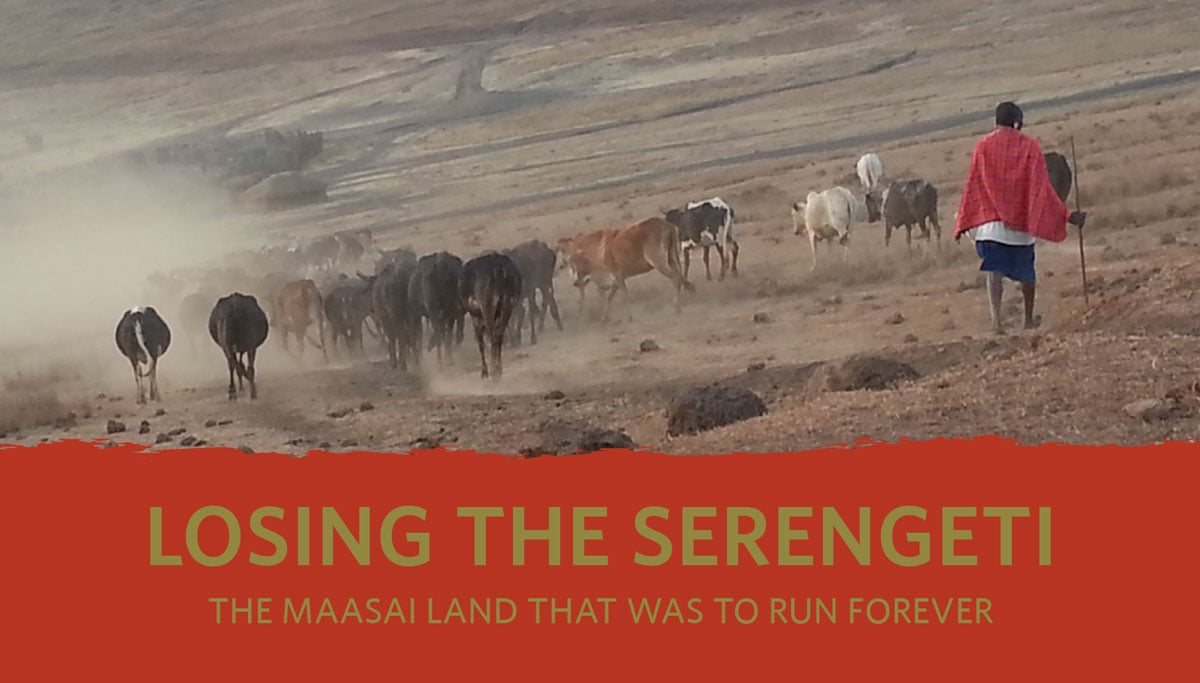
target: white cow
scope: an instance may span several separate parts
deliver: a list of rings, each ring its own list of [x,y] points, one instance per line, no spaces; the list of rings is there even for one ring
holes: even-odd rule
[[[815,270],[817,265],[817,253],[816,242],[825,240],[831,247],[835,239],[844,247],[843,256],[847,260],[849,256],[849,233],[852,223],[864,221],[866,214],[865,206],[852,192],[842,187],[838,186],[821,192],[810,192],[804,203],[793,203],[791,212],[794,226],[794,234],[799,235],[807,231],[813,255],[813,263],[810,270]]]
[[[864,191],[868,193],[875,191],[882,181],[884,173],[883,163],[875,153],[867,153],[860,157],[856,166],[857,174]]]

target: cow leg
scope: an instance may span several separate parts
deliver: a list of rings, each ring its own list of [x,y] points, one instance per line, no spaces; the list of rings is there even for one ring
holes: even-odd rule
[[[322,320],[319,318],[317,323],[318,331],[318,337],[324,361],[328,365],[328,354],[326,347],[325,326]]]
[[[149,366],[150,396],[150,400],[155,401],[160,401],[160,398],[157,383],[157,357],[151,355]]]
[[[136,352],[131,360],[131,363],[134,375],[137,394],[136,402],[139,404],[144,404],[145,402],[143,378],[140,372],[139,365]]]
[[[816,244],[817,240],[815,234],[811,230],[809,234],[810,245],[812,254],[812,264],[810,269],[810,273],[816,270],[817,264],[817,249]]]
[[[481,377],[485,379],[488,378],[488,361],[485,347],[484,332],[482,320],[478,319],[473,316],[473,325],[481,360]]]
[[[586,282],[582,283],[575,282],[574,285],[579,291],[579,311],[582,315],[584,309],[585,297],[585,292]]]
[[[552,283],[551,286],[544,290],[544,297],[548,303],[551,314],[559,331],[563,331],[563,325],[560,316]]]
[[[304,337],[307,330],[306,329],[301,331],[297,336],[297,361],[298,363],[302,362],[304,354],[304,345],[305,341]]]
[[[912,240],[912,225],[907,223],[905,227],[906,231],[906,245],[910,256],[911,256]]]
[[[726,275],[727,269],[727,256],[725,248],[718,243],[715,248],[720,259],[721,270],[717,281],[723,281]]]
[[[941,249],[942,234],[940,224],[936,213],[929,217],[935,233],[936,233],[937,245],[938,249]]]
[[[512,318],[515,325],[515,332],[512,344],[515,348],[521,346],[523,339],[522,331],[525,315],[525,303],[523,299],[516,301]]]
[[[422,355],[425,350],[424,319],[422,316],[418,316],[409,326],[409,342],[414,358],[414,362],[419,364]],[[431,346],[436,345],[437,339],[437,328],[433,325],[431,320],[431,332],[430,336]]]
[[[685,279],[686,279],[690,270],[690,258],[691,248],[690,247],[682,249],[683,263],[683,270]]]
[[[513,313],[512,309],[506,309],[501,307],[499,313],[499,319],[490,336],[490,342],[492,357],[492,370],[491,375],[493,379],[498,380],[502,377],[503,371],[502,351],[504,343],[508,320]]]
[[[422,363],[424,350],[422,345],[424,331],[420,320],[414,325],[410,325],[408,332],[408,337],[409,347],[413,356],[413,363],[418,369]]]
[[[236,358],[232,351],[226,349],[225,352],[229,374],[228,401],[236,401],[237,393],[237,388],[235,383],[236,367]]]
[[[893,227],[889,222],[885,221],[885,248],[887,248],[890,244],[891,235]]]
[[[602,323],[607,323],[609,320],[609,314],[613,300],[617,294],[619,281],[615,281],[608,287],[607,291],[602,289],[601,291],[607,295],[605,301],[602,313],[601,320]]]
[[[250,399],[257,399],[257,393],[255,375],[255,361],[257,349],[253,348],[247,352],[246,373],[250,386]]]
[[[391,369],[397,369],[399,364],[395,339],[389,331],[385,330],[381,330],[388,356],[388,364]]]
[[[731,263],[731,273],[733,277],[738,277],[737,260],[740,248],[737,242],[731,238],[729,241],[730,245]]]
[[[437,323],[430,319],[430,348],[436,350],[438,361],[438,367],[444,367],[445,362],[443,358],[443,352],[442,331],[443,327],[442,320],[439,319]]]
[[[440,320],[437,327],[438,333],[438,345],[439,361],[447,366],[453,364],[452,353],[453,349],[455,322],[453,318]]]
[[[710,256],[710,247],[706,245],[702,247],[702,255],[704,263],[706,270],[706,280],[711,281]]]
[[[491,362],[491,378],[497,381],[501,379],[503,371],[502,362],[502,350],[504,335],[504,331],[501,329],[491,336],[490,342]]]
[[[499,380],[502,375],[502,368],[500,358],[500,349],[506,329],[505,325],[495,324],[491,329],[487,330],[486,338],[488,350],[489,368],[489,377],[493,380]]]
[[[536,325],[537,319],[540,314],[536,302],[536,290],[531,290],[530,294],[527,300],[529,310],[530,344],[537,345]]]
[[[418,335],[423,333],[423,331],[418,331],[421,326],[419,321],[415,325],[411,323],[405,328],[404,340],[409,354],[411,354],[411,360],[414,367],[419,369],[421,364],[423,350]]]
[[[625,300],[627,309],[627,320],[631,323],[634,319],[632,311],[632,307],[630,304],[630,296],[626,287],[625,280],[622,278],[617,280],[617,287],[623,295],[623,299]]]

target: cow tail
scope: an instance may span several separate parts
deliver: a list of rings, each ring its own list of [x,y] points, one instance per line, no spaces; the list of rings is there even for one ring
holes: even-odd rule
[[[217,328],[217,335],[221,347],[233,362],[235,366],[235,370],[239,377],[244,379],[248,379],[248,374],[244,365],[232,345],[230,337],[229,321],[227,317],[223,317],[218,321]]]
[[[148,364],[151,359],[150,353],[145,341],[141,317],[139,316],[134,322],[134,328],[135,338],[139,348],[145,356],[145,360]]]
[[[687,281],[683,274],[680,240],[679,232],[677,227],[673,226],[667,237],[667,242],[666,246],[668,265],[675,277],[677,277],[683,288],[689,292],[694,292],[695,288],[693,284]]]

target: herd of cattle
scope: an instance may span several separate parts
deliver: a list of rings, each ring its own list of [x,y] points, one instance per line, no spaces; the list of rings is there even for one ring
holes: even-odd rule
[[[322,236],[304,246],[272,247],[231,256],[225,268],[151,277],[152,297],[168,301],[195,353],[197,340],[207,336],[223,351],[229,376],[228,398],[233,401],[248,381],[251,400],[257,397],[254,359],[274,328],[285,352],[301,359],[307,340],[326,358],[341,345],[345,355],[363,357],[364,330],[386,347],[390,367],[405,370],[420,366],[423,353],[435,350],[439,366],[452,362],[454,349],[463,343],[465,317],[471,317],[480,356],[482,377],[501,378],[505,338],[519,346],[525,325],[534,344],[549,312],[560,331],[563,327],[554,290],[554,277],[558,271],[569,271],[582,310],[589,282],[605,296],[601,321],[608,321],[613,300],[629,278],[655,270],[672,282],[676,312],[682,308],[682,293],[695,291],[688,279],[691,250],[702,249],[707,279],[713,279],[708,256],[714,248],[720,259],[719,280],[738,275],[734,208],[717,196],[620,228],[597,230],[558,240],[555,248],[533,239],[503,251],[488,251],[466,261],[444,250],[420,256],[407,247],[381,251],[368,228]],[[941,237],[936,186],[922,179],[886,181],[881,159],[871,152],[860,157],[856,168],[861,195],[841,186],[807,194],[806,200],[790,207],[796,235],[807,232],[816,269],[818,240],[842,245],[848,258],[850,228],[856,223],[883,221],[885,247],[894,229],[905,228],[910,249],[913,228],[918,226],[927,242]],[[116,327],[116,345],[133,367],[139,403],[146,402],[145,380],[149,380],[149,400],[159,400],[156,365],[171,343],[171,331],[159,311],[149,306],[127,310]],[[1057,194],[1065,200],[1073,178],[1063,155],[1046,153],[1047,167]],[[373,275],[361,273],[361,265],[373,262]],[[188,281],[201,288],[187,292]]]

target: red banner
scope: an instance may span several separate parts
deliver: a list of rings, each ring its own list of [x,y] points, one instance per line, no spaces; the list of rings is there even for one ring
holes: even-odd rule
[[[1194,444],[1136,447],[1019,446],[993,437],[764,455],[673,456],[630,451],[527,459],[470,453],[250,455],[229,449],[144,453],[132,446],[105,449],[77,442],[0,450],[0,516],[4,529],[4,680],[64,680],[111,675],[127,680],[269,677],[302,680],[370,674],[452,680],[468,675],[524,680],[683,677],[706,680],[769,674],[789,679],[809,676],[1060,680],[1177,677],[1196,667],[1191,656],[1200,591],[1195,576],[1193,489],[1200,473]]]

